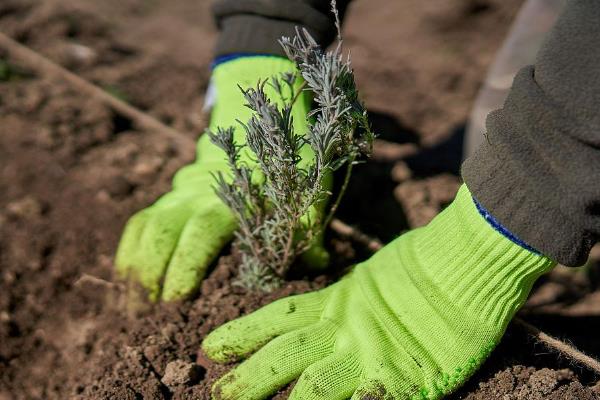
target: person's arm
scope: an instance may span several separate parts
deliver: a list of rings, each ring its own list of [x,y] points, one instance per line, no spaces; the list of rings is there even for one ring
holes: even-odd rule
[[[328,46],[337,34],[329,0],[218,0],[213,5],[213,12],[220,33],[215,52],[217,57],[225,55],[244,53],[253,54],[266,54],[285,55],[277,41],[283,36],[293,37],[295,33],[295,27],[306,28],[322,47]],[[339,14],[342,19],[350,0],[337,0]]]
[[[576,266],[585,262],[591,247],[600,236],[600,2],[595,0],[574,0],[569,2],[556,25],[545,40],[534,65],[523,68],[516,77],[503,108],[489,114],[487,121],[487,139],[474,155],[463,164],[462,175],[474,198],[507,229],[534,249],[565,265]]]

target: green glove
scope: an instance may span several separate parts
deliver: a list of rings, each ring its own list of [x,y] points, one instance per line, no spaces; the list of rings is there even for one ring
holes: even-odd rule
[[[391,242],[367,261],[356,266],[346,278],[323,290],[279,300],[247,316],[228,323],[212,332],[203,343],[203,350],[212,359],[223,363],[245,357],[255,350],[259,351],[219,380],[213,388],[213,399],[262,400],[284,385],[299,377],[290,398],[294,400],[393,399],[438,399],[458,388],[481,364],[500,340],[510,320],[525,301],[535,280],[553,267],[554,262],[519,246],[495,230],[478,212],[467,188],[463,185],[453,203],[427,226],[412,231]]]
[[[133,216],[126,225],[116,256],[116,270],[120,278],[129,280],[131,288],[141,287],[153,302],[161,299],[166,301],[180,299],[194,292],[205,274],[208,266],[226,243],[231,239],[237,226],[232,213],[214,192],[212,187],[214,182],[211,172],[222,171],[227,174],[229,170],[224,152],[211,143],[207,135],[203,135],[198,142],[196,162],[181,169],[174,178],[172,191],[161,197],[156,203]],[[255,86],[259,79],[263,80],[277,74],[294,70],[294,64],[286,59],[269,56],[256,56],[236,59],[221,64],[213,70],[212,82],[216,91],[216,101],[212,110],[209,129],[215,130],[217,126],[236,126],[236,143],[244,143],[244,132],[235,119],[247,121],[252,113],[244,104],[243,96],[237,85],[246,88]],[[303,93],[298,99],[293,110],[295,132],[307,132],[306,118],[310,105],[309,96]],[[311,251],[315,263],[326,260],[326,252],[321,248],[316,248]],[[307,145],[303,147],[303,160],[313,156]],[[265,90],[275,100],[274,91],[267,86]],[[253,164],[248,155],[244,154],[244,161]]]

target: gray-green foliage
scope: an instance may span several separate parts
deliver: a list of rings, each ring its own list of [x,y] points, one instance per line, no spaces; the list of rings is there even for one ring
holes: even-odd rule
[[[349,58],[342,58],[340,44],[334,51],[324,52],[306,30],[297,30],[295,38],[282,38],[280,42],[289,59],[295,63],[305,83],[299,89],[295,83],[298,78],[295,73],[287,73],[259,82],[255,88],[241,89],[247,105],[253,112],[251,119],[244,123],[239,121],[246,133],[246,145],[256,162],[257,168],[240,161],[240,153],[244,148],[234,142],[234,127],[221,128],[209,133],[212,142],[224,150],[228,157],[231,174],[220,173],[215,176],[217,193],[236,215],[240,227],[236,234],[242,256],[238,283],[248,288],[268,291],[279,286],[294,259],[309,248],[315,237],[321,233],[332,216],[316,217],[320,213],[308,212],[327,198],[329,193],[323,184],[327,175],[346,164],[348,175],[359,154],[370,152],[372,137],[364,107],[359,101]],[[309,90],[312,94],[316,107],[309,115],[309,132],[296,132],[293,127],[292,107],[301,90]],[[315,157],[301,165],[300,148],[310,145]],[[279,102],[272,101],[265,93],[265,85],[271,86],[280,98]],[[334,211],[342,192],[332,207]]]

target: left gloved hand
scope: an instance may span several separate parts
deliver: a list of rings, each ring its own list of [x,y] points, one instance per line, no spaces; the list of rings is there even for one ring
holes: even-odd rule
[[[293,380],[300,377],[289,399],[295,400],[394,399],[438,399],[461,386],[481,364],[500,340],[509,321],[524,302],[535,280],[554,266],[554,262],[515,243],[495,230],[478,211],[467,188],[463,186],[452,204],[426,226],[407,233],[386,246],[367,261],[356,266],[350,275],[324,290],[279,300],[245,317],[229,322],[207,336],[202,346],[208,357],[221,362],[233,361],[257,352],[218,381],[213,388],[213,398],[221,400],[262,400]]]
[[[224,152],[210,141],[208,135],[203,135],[198,141],[196,161],[178,171],[173,179],[173,188],[152,205],[138,212],[128,221],[119,245],[115,262],[118,277],[128,282],[129,291],[128,304],[130,309],[138,309],[147,297],[152,301],[172,301],[186,298],[196,291],[210,264],[227,242],[232,238],[237,225],[234,215],[213,190],[215,180],[212,174],[220,172],[227,176],[230,172]],[[210,117],[210,128],[213,132],[219,127],[235,126],[235,142],[240,145],[245,142],[245,132],[236,120],[249,120],[252,113],[245,105],[245,99],[238,85],[246,89],[271,76],[295,71],[295,64],[286,59],[270,56],[239,57],[218,65],[213,71],[212,80],[217,96]],[[294,129],[299,135],[308,132],[307,116],[311,102],[307,92],[301,92],[293,108]],[[327,264],[328,254],[322,244],[322,238],[318,237],[308,251],[303,254],[303,259],[311,266],[322,268]],[[314,156],[309,146],[303,146],[301,152],[303,162],[309,162]],[[249,152],[242,152],[241,161],[252,167],[256,165]],[[275,91],[267,85],[265,89],[270,100],[280,103]],[[319,207],[313,209],[313,222],[317,213],[323,213],[324,201]]]

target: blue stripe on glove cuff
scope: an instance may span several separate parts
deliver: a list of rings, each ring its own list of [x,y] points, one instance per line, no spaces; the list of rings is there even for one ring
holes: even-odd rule
[[[476,207],[480,214],[494,229],[507,238],[516,244],[529,251],[537,255],[541,255],[541,253],[515,235],[506,228],[498,221],[473,197],[473,201]]]

